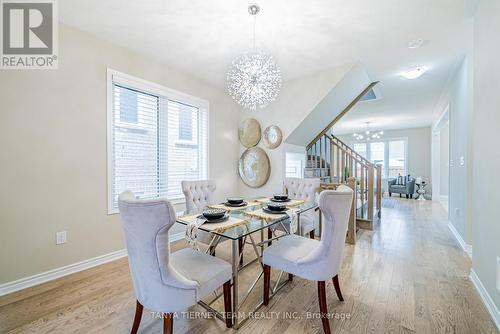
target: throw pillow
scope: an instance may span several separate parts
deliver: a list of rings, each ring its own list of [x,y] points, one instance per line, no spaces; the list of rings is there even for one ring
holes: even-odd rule
[[[399,173],[396,181],[396,185],[403,185],[403,178]]]

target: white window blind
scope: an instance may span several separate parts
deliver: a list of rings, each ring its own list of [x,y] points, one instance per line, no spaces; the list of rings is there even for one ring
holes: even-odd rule
[[[138,80],[136,88],[130,79],[121,81],[119,76],[111,76],[111,96],[107,97],[112,101],[108,108],[108,123],[110,156],[108,157],[109,189],[108,211],[112,213],[117,212],[117,199],[119,194],[126,190],[131,190],[138,198],[148,198],[165,197],[171,200],[182,199],[181,180],[195,180],[208,178],[208,105],[175,92],[170,95],[168,89],[160,90],[152,83],[150,89],[147,83]]]

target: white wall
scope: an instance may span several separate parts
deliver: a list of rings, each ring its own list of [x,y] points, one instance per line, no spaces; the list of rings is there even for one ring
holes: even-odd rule
[[[431,173],[433,181],[432,187],[434,196],[434,199],[439,200],[445,210],[448,212],[449,180],[449,104],[447,104],[444,110],[438,118],[433,123],[432,129],[431,150]]]
[[[445,122],[447,123],[441,128],[439,132],[440,140],[440,174],[439,187],[440,191],[438,193],[440,197],[448,197],[449,193],[449,122]]]
[[[385,131],[381,140],[395,139],[399,139],[403,138],[407,139],[407,173],[416,178],[419,176],[429,184],[426,188],[427,194],[432,194],[431,163],[431,134],[430,127],[419,127],[417,128],[413,128],[390,130]],[[352,134],[346,134],[342,135],[338,135],[339,138],[351,147],[354,142]],[[383,178],[382,187],[385,191],[387,188],[387,180]]]
[[[277,99],[266,108],[255,112],[245,111],[239,111],[240,121],[250,117],[256,118],[260,122],[262,130],[271,125],[277,125],[282,129],[284,141],[289,135],[321,100],[336,84],[351,67],[347,64],[346,66],[334,69],[323,71],[317,74],[286,82],[283,83],[282,89]],[[239,183],[239,191],[243,196],[252,197],[271,194],[275,192],[281,192],[283,188],[283,180],[285,176],[285,151],[298,152],[302,151],[305,155],[305,148],[299,148],[295,145],[289,145],[284,143],[274,150],[270,150],[264,147],[262,141],[257,145],[263,148],[269,156],[271,164],[271,173],[268,182],[263,186],[259,188],[251,188],[247,186],[240,180]],[[245,148],[240,144],[240,154],[244,152]],[[312,140],[315,134],[311,134]]]
[[[471,160],[470,153],[468,148],[471,140],[469,129],[471,125],[470,121],[472,110],[472,65],[471,56],[467,56],[464,60],[463,64],[459,69],[453,85],[450,99],[449,116],[449,135],[450,139],[449,162],[449,176],[450,180],[449,191],[449,219],[456,229],[467,243],[471,243],[471,233],[470,222],[468,218],[468,213],[470,209],[468,205],[468,198],[470,190],[468,183],[468,178]]]
[[[0,152],[2,159],[0,166],[0,201],[2,205],[0,212],[0,283],[10,281],[122,249],[124,245],[118,215],[107,215],[106,147],[106,71],[108,67],[208,100],[210,104],[209,132],[210,174],[217,183],[216,199],[222,199],[226,193],[237,193],[237,173],[234,165],[238,158],[237,129],[239,111],[226,93],[186,75],[85,33],[60,24],[59,33],[59,70],[18,70],[0,71]],[[64,230],[68,231],[68,244],[55,246],[55,232]]]
[[[498,218],[498,209],[500,201],[500,179],[497,174],[500,169],[500,154],[497,147],[500,142],[500,133],[499,129],[500,119],[500,96],[499,92],[500,82],[500,41],[498,37],[500,30],[500,2],[496,0],[482,0],[479,5],[475,19],[474,46],[474,120],[472,134],[472,151],[474,155],[472,162],[472,205],[473,231],[472,235],[473,257],[473,269],[478,276],[497,309],[497,324],[500,329],[500,291],[495,288],[497,264],[497,257],[500,257],[500,226]]]
[[[442,114],[447,112],[449,141],[449,163],[442,157],[448,152],[440,152],[439,156],[434,156],[433,164],[439,166],[440,187],[444,178],[449,177],[448,196],[449,219],[453,226],[467,244],[471,244],[472,236],[471,207],[472,196],[470,184],[472,168],[471,136],[473,107],[472,105],[473,95],[472,75],[473,71],[472,65],[473,57],[472,49],[470,50],[458,67],[442,94],[439,102],[436,108],[441,108]],[[446,131],[446,121],[442,121],[440,116],[434,123],[434,130],[441,136],[442,130]],[[443,149],[441,142],[439,149]]]

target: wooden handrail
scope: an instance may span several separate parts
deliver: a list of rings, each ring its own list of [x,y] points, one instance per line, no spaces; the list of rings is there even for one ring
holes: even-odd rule
[[[306,150],[308,149],[321,138],[322,135],[327,133],[333,126],[336,123],[363,98],[363,96],[367,94],[375,85],[379,83],[379,81],[376,81],[371,83],[357,96],[326,126],[321,132],[317,134],[311,142],[306,146]]]
[[[330,138],[339,146],[345,148],[345,150],[349,151],[351,154],[352,155],[356,156],[360,160],[366,165],[370,166],[374,164],[368,160],[361,155],[337,137],[333,136]]]
[[[346,145],[337,138],[333,136],[333,138],[326,134],[324,136],[331,142],[332,142],[337,145],[339,149],[345,153],[351,158],[362,165],[364,167],[374,165],[369,161],[367,160],[359,154]],[[339,145],[334,141],[336,140],[340,141],[343,145]]]

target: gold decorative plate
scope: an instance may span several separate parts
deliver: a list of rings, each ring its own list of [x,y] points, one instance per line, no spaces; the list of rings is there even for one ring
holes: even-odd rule
[[[261,138],[261,128],[260,124],[256,119],[252,118],[248,118],[240,123],[238,131],[239,139],[243,146],[248,148],[256,146],[259,142]]]
[[[281,144],[282,140],[282,134],[281,130],[278,126],[274,125],[272,125],[267,127],[264,131],[263,136],[263,141],[266,147],[270,149],[274,149],[278,147]]]
[[[258,147],[252,147],[245,150],[239,160],[239,174],[243,182],[250,187],[257,188],[262,186],[268,181],[270,174],[271,168],[269,159],[266,153],[262,148]]]

